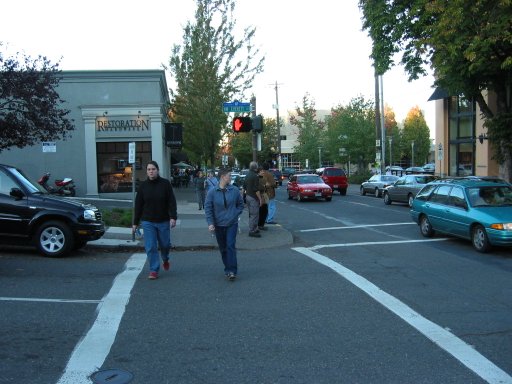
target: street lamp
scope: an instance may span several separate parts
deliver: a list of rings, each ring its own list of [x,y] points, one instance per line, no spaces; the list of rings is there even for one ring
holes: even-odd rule
[[[322,167],[321,154],[322,147],[318,147],[319,155],[319,168],[321,168]]]
[[[392,162],[392,144],[393,138],[391,135],[389,138],[389,144],[390,148],[389,149],[390,157],[389,162],[390,168],[391,170]]]
[[[413,139],[411,142],[411,158],[412,156],[411,163],[411,167],[414,166],[414,145],[415,143]]]

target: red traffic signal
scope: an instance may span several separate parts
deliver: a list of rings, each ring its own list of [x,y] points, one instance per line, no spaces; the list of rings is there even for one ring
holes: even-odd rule
[[[234,132],[250,132],[252,128],[252,121],[250,117],[249,117],[238,116],[233,119],[233,127],[232,127]]]

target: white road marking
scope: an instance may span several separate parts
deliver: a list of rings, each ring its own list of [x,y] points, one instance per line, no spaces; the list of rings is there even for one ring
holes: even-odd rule
[[[326,257],[307,248],[291,248],[304,255],[333,270],[389,310],[394,313],[444,350],[449,353],[476,374],[489,383],[494,384],[512,384],[512,377],[490,361],[465,342],[446,330],[422,316],[396,298],[385,292],[375,285],[366,279],[340,264]]]
[[[109,292],[98,306],[98,313],[95,321],[91,328],[84,337],[77,345],[72,353],[64,372],[57,384],[91,384],[90,375],[96,371],[101,367],[105,360],[115,339],[120,323],[130,298],[130,294],[135,282],[143,267],[146,260],[146,255],[141,253],[132,255],[125,265],[125,269],[116,278]]]
[[[396,223],[378,224],[358,225],[338,227],[332,227],[318,228],[312,229],[300,230],[297,232],[307,232],[326,231],[330,230],[347,229],[365,228],[372,227],[394,226],[417,224],[414,222],[404,222],[402,223]]]
[[[384,241],[366,242],[350,243],[328,244],[319,245],[308,248],[314,250],[325,248],[348,247],[358,246],[373,245],[403,244],[414,243],[430,242],[445,241],[449,240],[449,238],[437,238],[433,239],[429,239],[409,240],[400,240]]]
[[[63,303],[74,303],[97,304],[101,302],[101,300],[86,300],[64,299],[52,299],[30,298],[26,298],[4,297],[0,297],[0,301],[13,301],[36,302],[40,302]]]

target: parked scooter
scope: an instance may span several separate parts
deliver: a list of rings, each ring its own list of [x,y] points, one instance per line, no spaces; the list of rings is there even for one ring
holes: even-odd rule
[[[45,188],[48,193],[52,194],[56,194],[66,196],[75,196],[76,192],[75,185],[72,178],[65,178],[62,180],[55,180],[55,187],[47,183],[51,175],[48,171],[38,181],[38,183]]]

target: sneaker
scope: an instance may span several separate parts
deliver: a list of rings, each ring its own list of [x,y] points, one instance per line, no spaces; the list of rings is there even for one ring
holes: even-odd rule
[[[163,268],[166,272],[167,271],[170,269],[170,264],[168,260],[167,260],[163,262]]]
[[[150,272],[149,277],[148,275],[148,279],[153,280],[157,279],[158,277],[158,273],[156,272]]]
[[[236,279],[236,275],[232,272],[228,273],[227,277],[229,281],[234,281]]]
[[[251,237],[259,237],[257,238],[261,237],[261,234],[256,232],[250,232],[248,235]]]

